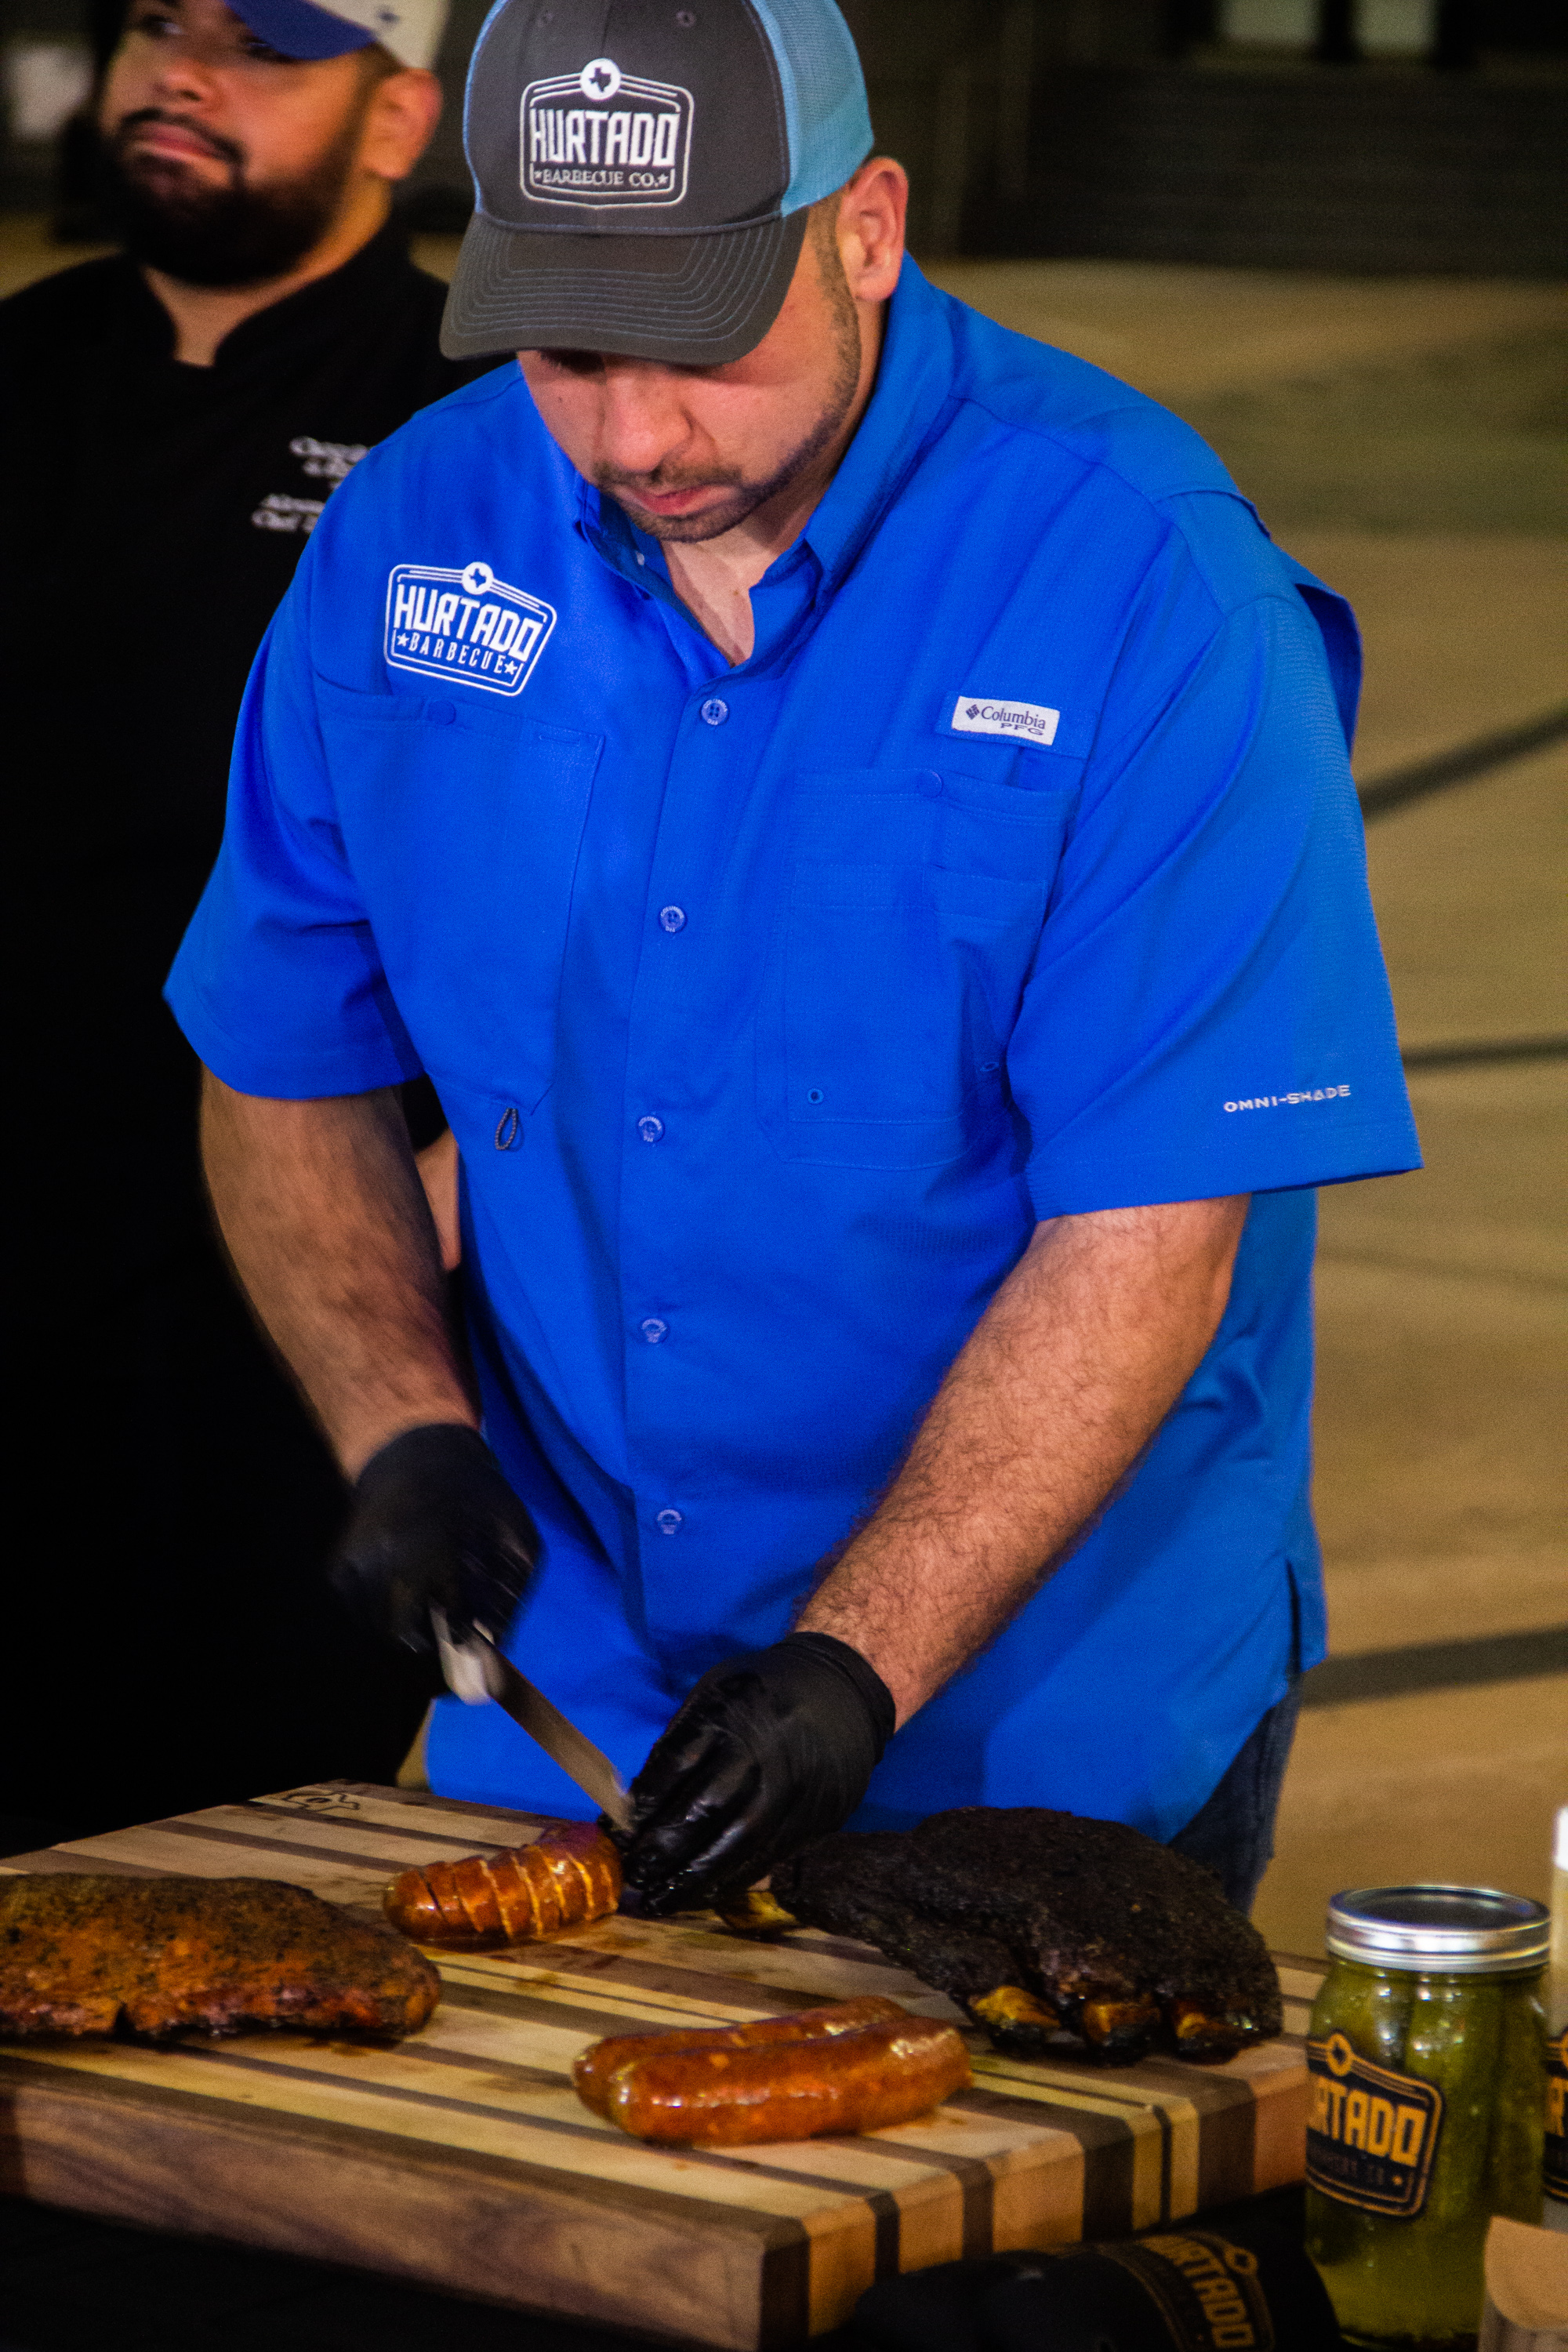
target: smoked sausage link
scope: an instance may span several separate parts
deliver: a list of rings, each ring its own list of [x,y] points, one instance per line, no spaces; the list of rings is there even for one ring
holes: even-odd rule
[[[536,1842],[495,1854],[433,1864],[402,1873],[386,1889],[383,1906],[395,1927],[416,1942],[467,1947],[531,1941],[605,1916],[617,1906],[621,1886],[619,1857],[613,1844],[593,1824],[563,1822],[550,1825]]]
[[[629,2134],[653,2142],[729,2147],[804,2139],[829,2133],[861,2133],[912,2120],[971,2082],[969,2058],[963,2038],[952,2026],[903,2013],[835,2032],[830,2027],[771,2040],[737,2041],[741,2029],[722,2029],[706,2035],[641,2037],[651,2046],[617,2065],[608,2078],[605,2113]]]
[[[855,2000],[758,2020],[736,2028],[683,2030],[609,2037],[588,2046],[574,2063],[574,2083],[580,2097],[595,2113],[609,2119],[613,2078],[623,2065],[654,2055],[663,2058],[681,2053],[831,2038],[875,2022],[899,2020],[910,2014],[887,1997],[870,1996]]]

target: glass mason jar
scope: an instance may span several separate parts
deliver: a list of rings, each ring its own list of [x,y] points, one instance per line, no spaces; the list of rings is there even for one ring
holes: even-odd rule
[[[1542,1905],[1492,1890],[1419,1885],[1341,1893],[1330,1905],[1326,1941],[1333,1964],[1314,2005],[1309,2037],[1307,2249],[1325,2282],[1342,2331],[1351,2344],[1453,2352],[1476,2345],[1484,2297],[1482,2245],[1493,2214],[1540,2222],[1545,2048],[1539,1985],[1547,1953],[1548,1915]]]

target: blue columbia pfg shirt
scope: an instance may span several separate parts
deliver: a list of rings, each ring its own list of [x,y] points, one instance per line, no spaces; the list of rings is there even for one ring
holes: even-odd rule
[[[1037,1597],[890,1744],[857,1822],[894,1827],[960,1802],[1059,1805],[1173,1835],[1198,1808],[1288,1678],[1297,1616],[1305,1664],[1322,1652],[1321,1576],[1308,1506],[1312,1186],[1417,1164],[1346,760],[1358,662],[1348,609],[1274,547],[1209,450],[1173,416],[1088,364],[991,325],[904,268],[871,404],[821,506],[753,593],[755,654],[732,670],[675,600],[658,549],[567,464],[511,364],[416,417],[334,493],[256,664],[238,730],[225,847],[171,978],[170,1000],[197,1052],[234,1088],[280,1098],[367,1091],[428,1070],[461,1146],[464,1283],[488,1435],[544,1537],[542,1567],[508,1639],[514,1657],[630,1776],[704,1670],[789,1628],[822,1559],[876,1500],[943,1375],[1041,1219],[1119,1206],[1255,1192],[1228,1309],[1215,1340],[1130,1486]],[[496,1707],[440,1703],[427,1751],[441,1792],[578,1816],[588,1802]]]

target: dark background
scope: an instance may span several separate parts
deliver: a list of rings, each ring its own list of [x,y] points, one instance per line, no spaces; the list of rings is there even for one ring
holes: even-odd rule
[[[878,140],[909,166],[915,188],[911,242],[922,256],[1100,257],[1354,272],[1426,272],[1549,278],[1568,271],[1568,6],[1563,0],[1434,0],[1425,13],[1426,53],[1379,53],[1370,0],[1300,0],[1297,43],[1246,43],[1226,33],[1258,22],[1258,11],[1230,0],[843,0],[866,62]],[[455,0],[440,65],[448,97],[444,122],[409,191],[416,226],[459,230],[469,208],[460,141],[462,73],[489,0]],[[93,233],[80,137],[17,139],[12,102],[0,172],[0,205],[54,208],[67,232]],[[6,50],[42,41],[102,58],[111,46],[123,0],[8,0]]]

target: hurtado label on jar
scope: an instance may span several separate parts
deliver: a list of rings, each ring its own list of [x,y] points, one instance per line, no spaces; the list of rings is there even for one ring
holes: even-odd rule
[[[1557,2033],[1548,2044],[1544,2162],[1544,2186],[1546,2194],[1555,2201],[1568,2203],[1568,2028]]]
[[[1362,2059],[1342,2032],[1308,2041],[1309,2091],[1306,2178],[1314,2188],[1337,2200],[1384,2215],[1414,2218],[1423,2211],[1443,2119],[1444,2099],[1436,2086]]]

